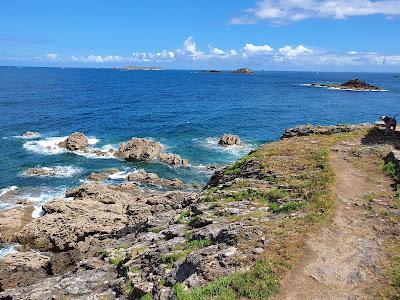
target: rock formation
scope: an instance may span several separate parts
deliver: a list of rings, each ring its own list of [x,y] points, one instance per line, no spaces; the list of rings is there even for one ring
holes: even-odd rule
[[[127,142],[120,145],[119,150],[114,153],[116,157],[130,161],[154,161],[159,160],[174,166],[188,166],[189,162],[178,155],[169,153],[164,153],[162,152],[164,148],[161,144],[152,140],[140,138],[133,138]]]
[[[183,185],[182,181],[178,179],[172,179],[172,180],[160,178],[157,174],[153,173],[148,173],[144,171],[140,171],[138,172],[132,173],[127,176],[127,180],[131,182],[135,182],[143,184],[154,185],[159,186],[180,187]]]
[[[116,168],[111,168],[98,172],[92,172],[88,177],[89,180],[94,181],[103,181],[109,178],[109,176],[115,174],[119,172],[120,171]]]
[[[59,143],[59,146],[71,151],[79,151],[77,150],[86,151],[89,144],[88,138],[82,133],[78,132],[75,132],[70,135],[69,135],[67,139]]]
[[[42,176],[56,176],[60,173],[54,168],[48,168],[34,167],[32,168],[28,168],[24,173],[25,176],[37,176],[41,177]]]
[[[314,83],[310,84],[310,86],[321,87],[331,88],[345,90],[353,90],[376,91],[383,90],[382,88],[375,86],[369,84],[361,80],[357,79],[353,79],[341,84],[330,84]]]
[[[239,136],[230,134],[224,133],[222,137],[220,139],[218,143],[221,146],[240,145],[241,143]]]

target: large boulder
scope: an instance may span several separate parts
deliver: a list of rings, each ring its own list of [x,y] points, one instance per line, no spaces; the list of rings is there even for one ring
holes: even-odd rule
[[[138,138],[133,138],[127,142],[120,145],[119,150],[114,155],[118,157],[129,161],[144,160],[157,160],[159,157],[164,147],[159,143],[148,139]]]
[[[109,176],[115,174],[119,172],[120,171],[116,168],[108,168],[110,169],[106,169],[100,172],[92,172],[88,177],[89,180],[94,181],[103,181],[109,178]]]
[[[29,223],[32,219],[32,213],[34,209],[32,204],[22,207],[18,207],[0,212],[0,243],[11,243],[15,241],[15,235],[21,231],[25,225]]]
[[[0,260],[0,291],[1,291],[19,286],[25,286],[43,280],[47,275],[51,274],[50,265],[50,257],[42,255],[36,252],[16,252],[7,255]]]
[[[240,145],[241,143],[241,141],[239,136],[230,134],[224,133],[220,139],[218,143],[221,146]]]
[[[164,147],[159,143],[152,140],[140,138],[133,138],[127,142],[120,145],[119,150],[114,153],[116,157],[130,161],[161,161],[165,163],[169,164],[173,166],[188,166],[189,162],[185,159],[183,159],[178,155],[170,153],[163,153]]]
[[[87,148],[89,144],[88,138],[82,133],[78,132],[75,132],[70,135],[69,135],[67,139],[59,143],[59,146],[71,151],[76,151],[80,150],[83,151],[87,150]]]

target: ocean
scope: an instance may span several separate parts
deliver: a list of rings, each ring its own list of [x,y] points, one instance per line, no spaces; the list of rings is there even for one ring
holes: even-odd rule
[[[400,78],[394,74],[376,73],[260,72],[250,75],[222,73],[218,74],[199,71],[123,71],[111,69],[33,68],[0,67],[0,209],[7,209],[16,205],[19,200],[25,199],[34,202],[36,206],[34,216],[40,216],[40,206],[54,197],[61,197],[66,189],[82,184],[90,173],[112,167],[118,168],[120,172],[108,180],[113,183],[119,183],[128,172],[143,169],[165,178],[177,178],[189,183],[205,184],[211,175],[206,169],[207,165],[223,165],[234,161],[260,144],[278,139],[285,128],[307,123],[316,124],[333,124],[373,122],[381,115],[394,115],[400,112]],[[119,144],[133,137],[143,137],[155,139],[164,145],[169,152],[178,154],[190,162],[191,168],[174,168],[160,163],[126,162],[109,157],[100,158],[89,155],[79,155],[62,150],[56,145],[74,130],[89,135],[92,149],[103,149],[117,148]],[[355,78],[359,78],[369,83],[384,88],[386,92],[363,92],[331,90],[302,85],[309,83],[330,83],[343,82]],[[56,177],[31,177],[23,175],[26,168],[35,167],[56,167],[60,175]],[[244,142],[243,146],[223,148],[217,146],[218,139],[224,133],[238,134]],[[26,131],[38,131],[42,136],[32,139],[21,138]]]

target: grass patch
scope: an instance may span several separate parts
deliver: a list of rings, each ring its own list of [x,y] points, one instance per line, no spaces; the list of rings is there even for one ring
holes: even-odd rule
[[[195,300],[218,299],[230,300],[239,299],[267,299],[276,294],[279,286],[279,281],[277,276],[268,265],[265,261],[257,261],[253,266],[249,272],[238,272],[225,277],[220,278],[209,284],[204,287],[197,288],[187,291],[186,292],[181,284],[177,284],[174,288],[175,295],[178,300]]]
[[[383,169],[385,172],[391,176],[396,176],[397,172],[397,168],[395,164],[392,162],[388,162],[384,164]]]
[[[244,165],[250,158],[250,156],[245,156],[233,164],[229,166],[224,170],[224,174],[227,175],[234,175],[240,173],[241,169]]]
[[[174,223],[176,224],[183,223],[183,220],[188,218],[190,214],[191,213],[187,210],[183,210],[178,216],[175,221]]]

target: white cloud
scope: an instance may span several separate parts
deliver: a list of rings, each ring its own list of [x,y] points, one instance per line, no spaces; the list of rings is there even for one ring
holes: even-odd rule
[[[90,55],[86,56],[72,56],[71,55],[70,60],[74,62],[91,63],[101,63],[118,62],[123,61],[123,57],[116,55],[109,55],[105,56],[97,55]]]
[[[281,54],[286,56],[291,57],[302,55],[307,55],[313,53],[313,49],[308,48],[302,45],[300,45],[296,47],[287,46],[283,47],[278,50]]]
[[[271,46],[267,45],[259,45],[259,46],[249,43],[248,43],[243,47],[243,51],[245,55],[265,54],[272,52],[274,50]]]
[[[56,61],[60,60],[60,58],[58,54],[54,53],[48,53],[50,54],[46,54],[46,58],[50,61]]]
[[[388,19],[400,15],[400,4],[399,0],[378,0],[376,1],[364,0],[278,0],[260,0],[256,6],[247,10],[245,15],[240,17],[235,17],[230,20],[230,24],[252,24],[263,19],[274,24],[284,24],[290,22],[294,22],[314,18],[323,18],[344,19],[349,17],[374,15],[378,14],[383,15]]]

